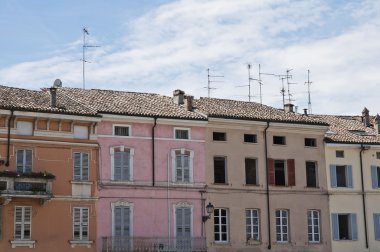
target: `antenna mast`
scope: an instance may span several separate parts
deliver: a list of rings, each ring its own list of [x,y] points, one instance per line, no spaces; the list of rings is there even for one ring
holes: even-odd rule
[[[247,64],[248,72],[248,90],[249,88],[248,96],[249,100],[248,100],[250,103],[251,99],[251,80],[252,80],[250,72],[251,66],[251,64],[249,63]]]
[[[311,115],[312,113],[311,98],[310,84],[311,86],[312,82],[310,80],[310,70],[308,70],[308,78],[307,82],[304,83],[308,85],[308,110]]]
[[[83,38],[82,55],[82,67],[83,73],[82,71],[83,77],[83,89],[85,89],[85,64],[90,62],[86,60],[85,56],[86,48],[93,47],[99,47],[101,46],[93,45],[87,45],[86,42],[86,35],[89,35],[88,29],[84,27],[83,28]]]
[[[221,78],[225,76],[210,75],[210,70],[208,67],[207,70],[208,83],[207,87],[205,87],[203,88],[207,88],[208,92],[208,98],[210,98],[210,95],[211,89],[217,89],[213,87],[211,87],[211,83],[214,82],[223,82],[221,81],[215,80],[211,80],[211,78]]]

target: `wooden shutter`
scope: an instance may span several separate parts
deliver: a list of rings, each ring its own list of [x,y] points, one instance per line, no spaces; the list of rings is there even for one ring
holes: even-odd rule
[[[179,151],[176,151],[176,157],[175,156],[176,160],[175,159],[176,167],[176,182],[182,182],[183,175],[182,171],[183,173],[182,166],[182,155],[179,153],[177,153]]]
[[[378,177],[377,170],[377,166],[371,166],[371,170],[372,184],[372,188],[377,189],[375,188],[379,188],[378,183]]]
[[[23,239],[30,240],[31,238],[31,213],[32,215],[31,207],[24,207],[24,218],[23,223],[24,221],[23,234]]]
[[[24,170],[25,170],[24,172],[28,173],[32,172],[32,150],[25,150],[25,166]]]
[[[84,240],[88,240],[89,236],[88,234],[89,232],[89,209],[87,208],[82,208],[81,225],[81,239]]]
[[[288,181],[288,186],[295,186],[295,160],[293,159],[288,159],[287,162]]]
[[[73,211],[73,236],[74,240],[80,240],[81,238],[81,213],[80,208],[74,208]]]
[[[125,236],[127,237],[130,236],[130,207],[118,206],[114,208],[114,235],[118,237]]]
[[[17,158],[16,164],[17,162],[16,167],[16,171],[20,173],[23,173],[24,159],[24,150],[17,150],[17,156],[16,160]]]
[[[269,179],[269,185],[275,185],[275,174],[274,163],[274,159],[268,158],[268,170],[269,178],[266,179]]]
[[[179,208],[176,208],[176,236],[179,237],[190,237],[191,235],[191,209],[187,207],[183,207]]]
[[[115,151],[114,154],[114,180],[122,180],[122,159],[121,152],[119,151]]]
[[[81,180],[81,153],[74,153],[74,180]]]
[[[334,213],[331,214],[332,222],[332,226],[333,240],[340,240],[339,235],[339,219],[338,214]]]
[[[336,165],[330,165],[330,175],[331,187],[336,188],[337,186],[337,180],[336,169]]]
[[[355,213],[353,213],[351,214],[350,215],[351,220],[350,218],[351,229],[351,239],[354,240],[358,240],[357,223],[357,217]]]
[[[374,213],[373,216],[374,224],[374,228],[375,240],[380,240],[380,214],[378,213]]]
[[[88,153],[82,153],[82,177],[81,179],[86,181],[89,180],[89,157]]]
[[[31,207],[20,207],[16,206],[15,209],[15,220],[14,235],[14,239],[19,240],[27,240],[31,239]]]
[[[347,187],[352,188],[353,188],[353,180],[352,167],[351,165],[347,165],[346,168],[346,175],[347,183]]]
[[[123,169],[122,174],[123,174],[122,178],[127,181],[130,180],[130,155],[129,150],[122,152],[122,165]]]

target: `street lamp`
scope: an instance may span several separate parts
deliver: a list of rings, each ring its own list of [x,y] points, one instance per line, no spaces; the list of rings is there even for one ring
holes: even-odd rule
[[[209,219],[211,218],[211,214],[212,214],[214,210],[214,206],[209,202],[207,206],[206,207],[206,211],[208,215],[206,215],[202,216],[202,221],[205,222]]]

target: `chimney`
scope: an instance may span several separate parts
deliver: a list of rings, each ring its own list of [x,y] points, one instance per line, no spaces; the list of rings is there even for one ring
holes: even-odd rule
[[[286,104],[284,106],[284,111],[288,113],[289,112],[295,113],[294,112],[294,105],[290,103]]]
[[[306,109],[302,109],[304,110],[304,115],[307,116],[308,116],[308,109],[304,108]]]
[[[185,92],[181,90],[178,89],[173,91],[173,102],[177,105],[185,104],[184,103],[184,96]]]
[[[194,96],[187,96],[189,95],[185,96],[185,106],[188,111],[192,111],[193,109],[193,104]]]
[[[50,103],[51,107],[55,108],[56,106],[57,108],[57,89],[56,87],[52,87],[48,90],[50,90]]]
[[[370,122],[369,111],[365,106],[362,112],[362,121],[365,127],[369,127],[371,124]]]
[[[374,126],[377,133],[378,134],[380,134],[380,117],[378,113],[375,118],[375,124]]]

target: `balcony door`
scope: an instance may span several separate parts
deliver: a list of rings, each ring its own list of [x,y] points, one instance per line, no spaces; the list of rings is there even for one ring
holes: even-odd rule
[[[175,215],[176,219],[176,247],[177,251],[182,251],[191,249],[191,236],[192,232],[191,227],[192,229],[191,220],[191,208],[189,207],[178,207],[177,206]]]

